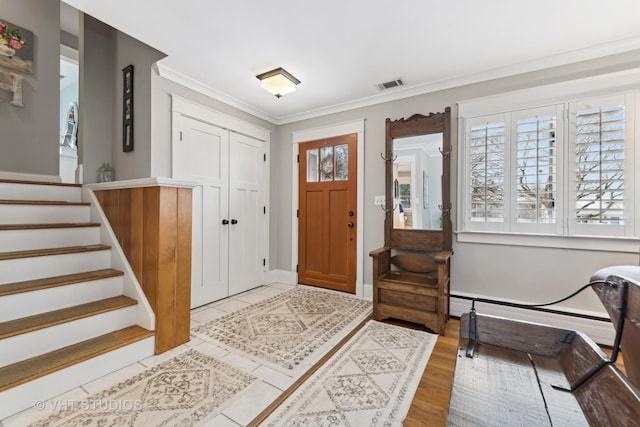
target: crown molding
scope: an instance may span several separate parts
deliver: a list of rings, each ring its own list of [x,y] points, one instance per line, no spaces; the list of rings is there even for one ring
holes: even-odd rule
[[[276,125],[281,125],[365,107],[461,86],[467,85],[560,66],[640,49],[640,36],[593,46],[586,48],[562,53],[534,60],[509,65],[476,73],[430,82],[420,85],[399,87],[387,92],[374,95],[347,102],[294,114],[283,116],[275,116],[258,109],[208,86],[194,79],[177,72],[159,63],[158,67],[160,76],[218,100]]]
[[[176,71],[159,62],[157,64],[158,74],[162,77],[169,80],[210,97],[226,104],[274,124],[278,124],[278,118],[263,111],[255,108],[241,101],[190,77]]]

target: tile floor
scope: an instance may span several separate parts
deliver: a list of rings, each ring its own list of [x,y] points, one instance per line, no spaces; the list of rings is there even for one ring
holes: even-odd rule
[[[137,373],[141,370],[165,361],[186,350],[194,348],[220,359],[258,377],[259,381],[253,384],[218,415],[205,425],[213,427],[245,426],[259,414],[285,390],[296,381],[296,377],[291,377],[197,338],[192,337],[191,341],[167,352],[146,359],[100,378],[54,398],[44,405],[44,410],[31,408],[0,421],[0,427],[24,427],[35,421],[48,417],[56,410],[53,402],[80,401]],[[191,324],[192,328],[236,310],[271,297],[294,287],[295,286],[279,283],[273,283],[191,310]]]

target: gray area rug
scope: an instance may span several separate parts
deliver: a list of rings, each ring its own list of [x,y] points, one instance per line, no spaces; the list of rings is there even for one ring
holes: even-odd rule
[[[56,413],[31,425],[39,427],[134,426],[190,426],[201,425],[216,415],[257,379],[219,360],[195,350],[189,350],[146,370],[104,391],[77,402],[70,408]]]
[[[437,335],[386,324],[370,321],[336,354],[312,376],[266,419],[262,425],[279,426],[401,426],[405,418],[422,375],[437,339]]]
[[[193,329],[193,335],[245,356],[257,362],[271,367],[290,376],[294,376],[307,369],[372,313],[372,303],[347,294],[302,286],[298,286],[266,300],[241,309]]]

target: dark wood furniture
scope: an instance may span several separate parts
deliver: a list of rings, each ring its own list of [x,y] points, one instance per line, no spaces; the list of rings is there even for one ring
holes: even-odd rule
[[[614,344],[614,355],[619,343],[624,353],[624,364],[628,377],[618,369],[589,337],[580,332],[479,314],[472,311],[461,316],[459,347],[447,422],[447,426],[467,426],[471,425],[494,426],[636,426],[640,417],[640,380],[637,376],[640,360],[635,352],[640,345],[640,267],[635,267],[635,273],[629,278],[624,270],[608,270],[596,275],[591,288],[599,295],[622,339]]]
[[[432,113],[427,116],[417,114],[407,119],[386,120],[385,175],[386,184],[385,199],[385,247],[369,252],[373,259],[373,315],[376,320],[391,318],[422,324],[436,333],[444,334],[445,324],[449,314],[449,300],[451,241],[452,230],[450,216],[451,209],[450,196],[450,109],[448,106],[443,113]],[[394,216],[399,210],[395,190],[397,178],[394,163],[398,149],[394,150],[394,141],[403,138],[441,134],[440,152],[442,160],[441,189],[441,200],[429,200],[431,208],[440,210],[440,226],[430,229],[426,227],[417,229],[417,215],[412,214],[413,229],[394,228]],[[419,209],[427,205],[426,199],[416,204]],[[419,179],[426,183],[421,173]],[[419,194],[426,194],[424,187]]]

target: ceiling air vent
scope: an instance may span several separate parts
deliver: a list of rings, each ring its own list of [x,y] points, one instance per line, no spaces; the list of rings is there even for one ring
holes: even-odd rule
[[[400,78],[398,78],[393,80],[379,84],[378,83],[378,88],[381,90],[385,90],[404,85],[404,81]]]

